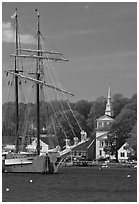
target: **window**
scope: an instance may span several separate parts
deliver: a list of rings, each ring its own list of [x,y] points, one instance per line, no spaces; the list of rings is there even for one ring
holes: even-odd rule
[[[106,127],[107,126],[107,122],[104,122],[104,127]]]
[[[127,146],[123,146],[123,149],[126,150],[127,148]]]
[[[100,147],[103,147],[104,145],[104,141],[100,141]]]
[[[121,152],[121,157],[125,157],[125,153],[123,152]]]
[[[102,156],[102,150],[99,151],[100,156]]]
[[[99,128],[103,127],[102,126],[102,122],[99,122]]]

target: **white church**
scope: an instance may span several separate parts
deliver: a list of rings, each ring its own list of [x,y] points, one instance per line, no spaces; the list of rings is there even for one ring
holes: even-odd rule
[[[102,157],[105,158],[110,155],[106,155],[105,150],[104,152],[104,148],[106,144],[108,130],[108,126],[110,126],[114,120],[113,118],[114,114],[112,105],[111,100],[111,90],[109,85],[109,87],[106,106],[105,112],[105,115],[104,115],[97,119],[96,136],[96,159],[98,159]]]

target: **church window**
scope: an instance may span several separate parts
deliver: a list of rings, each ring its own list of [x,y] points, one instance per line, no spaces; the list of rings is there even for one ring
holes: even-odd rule
[[[101,157],[102,155],[102,150],[99,151],[100,155]]]
[[[104,122],[104,127],[106,127],[107,126],[107,122]]]
[[[102,126],[102,122],[99,123],[99,128],[103,127]]]

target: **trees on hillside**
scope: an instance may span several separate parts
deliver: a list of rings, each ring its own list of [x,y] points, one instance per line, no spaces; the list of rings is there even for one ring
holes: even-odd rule
[[[76,104],[75,102],[74,110],[78,112],[79,113],[84,116],[85,119],[89,118],[88,117],[88,115],[90,111],[91,105],[92,105],[91,102],[89,102],[85,100],[82,100],[78,101]]]
[[[56,101],[46,102],[42,101],[40,104],[40,121],[41,129],[45,128],[51,132],[56,132],[58,136],[60,144],[63,145],[65,144],[61,141],[64,141],[66,137],[62,131],[63,129],[70,139],[73,140],[74,134],[80,138],[80,130],[79,126],[86,131],[89,137],[93,139],[95,137],[96,119],[105,114],[106,102],[106,98],[102,96],[96,99],[95,101],[89,102],[85,100],[81,100],[75,103],[70,103],[70,108],[67,101]],[[124,143],[127,138],[131,137],[130,143],[135,147],[136,140],[134,135],[135,133],[135,129],[137,118],[137,94],[135,94],[129,99],[125,97],[121,94],[115,94],[113,97],[113,105],[115,116],[115,120],[110,129],[108,138],[114,142],[115,134],[116,132],[117,145],[117,149],[123,143]],[[34,128],[36,125],[36,105],[31,103],[25,104],[21,103],[23,104],[19,104],[19,123],[24,130],[23,124],[28,122],[28,127],[32,125]],[[4,138],[7,133],[5,133],[5,129],[8,123],[8,128],[12,135],[15,135],[14,131],[15,123],[15,102],[10,102],[3,105],[3,131],[2,133]],[[71,125],[71,126],[67,123],[67,118]],[[75,121],[74,115],[77,119]],[[54,129],[54,122],[55,124],[55,130]],[[27,115],[25,119],[24,115]],[[32,133],[34,136],[35,132]],[[73,134],[72,127],[74,131]],[[111,134],[111,139],[109,138]],[[112,141],[109,142],[112,143]]]
[[[65,144],[65,140],[66,138],[71,140],[72,143],[75,136],[81,139],[80,132],[81,132],[81,128],[86,130],[86,125],[85,118],[79,113],[74,111],[73,113],[69,110],[67,110],[63,112],[60,111],[56,113],[52,116],[53,120],[51,123],[49,128],[48,131],[49,132],[56,134],[60,145],[62,148]]]
[[[106,102],[107,101],[106,97],[100,96],[102,97],[97,98],[96,100],[92,102],[91,112],[93,113],[94,111],[95,117],[96,119],[105,114]]]
[[[137,121],[131,132],[131,136],[132,137],[128,138],[127,142],[129,145],[130,146],[134,149],[135,152],[134,159],[137,159]]]
[[[117,95],[116,93],[113,97],[112,104],[113,104],[114,116],[115,117],[119,114],[120,114],[121,111],[124,106],[128,103],[128,99],[121,94],[119,92]]]
[[[103,115],[104,115],[105,111],[106,102],[106,98],[102,96],[98,98],[94,101],[92,103],[89,114],[88,115],[87,121],[87,125],[90,131],[91,136],[94,138],[95,136],[96,120],[98,118]]]

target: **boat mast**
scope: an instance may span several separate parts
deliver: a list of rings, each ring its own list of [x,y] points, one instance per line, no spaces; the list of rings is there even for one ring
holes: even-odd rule
[[[40,152],[40,116],[39,101],[39,84],[36,84],[36,101],[37,111],[36,109],[37,113],[37,153],[39,156]],[[37,33],[38,43],[38,50],[40,50],[41,46],[40,48],[40,18],[39,11],[36,9],[35,11],[37,12],[38,22],[38,29]],[[36,79],[39,80],[40,78],[40,59],[39,57],[41,53],[39,52],[38,53],[38,57],[36,65]]]
[[[19,128],[19,123],[18,108],[18,76],[15,76],[15,98],[16,114],[16,152],[18,152],[19,148],[19,130],[18,132]],[[16,36],[16,55],[18,55],[18,22],[17,11],[17,7],[15,10],[15,17],[16,31],[15,36],[16,34],[15,38]],[[18,73],[18,69],[17,68],[18,64],[17,60],[19,59],[16,57],[15,58],[15,73]]]
[[[39,94],[40,85],[43,85],[55,90],[68,94],[72,96],[74,95],[70,92],[63,90],[62,89],[49,84],[44,81],[41,81],[40,78],[40,74],[41,64],[42,60],[62,61],[69,61],[66,59],[60,57],[64,54],[57,52],[47,51],[43,51],[41,47],[40,36],[41,36],[40,29],[40,15],[38,10],[37,9],[35,10],[37,13],[37,28],[38,26],[37,33],[37,50],[25,49],[23,49],[19,48],[18,41],[19,41],[18,36],[18,22],[17,13],[17,9],[16,7],[16,11],[12,18],[15,18],[16,26],[16,53],[11,55],[11,56],[15,58],[15,68],[13,73],[13,70],[10,70],[6,73],[9,73],[15,76],[15,95],[16,115],[16,152],[18,152],[19,148],[19,126],[18,99],[18,77],[27,79],[36,83],[36,105],[37,119],[36,123],[37,131],[37,153],[39,156],[40,152],[40,112],[39,105],[40,101],[39,97],[40,93]],[[32,58],[36,59],[36,70],[35,75],[36,73],[36,79],[24,76],[18,73],[23,71],[18,69],[18,58]],[[23,51],[35,53],[36,54],[32,55],[18,54],[22,51]],[[43,55],[46,54],[46,53],[51,55],[52,56]],[[56,57],[53,55],[57,55]]]

